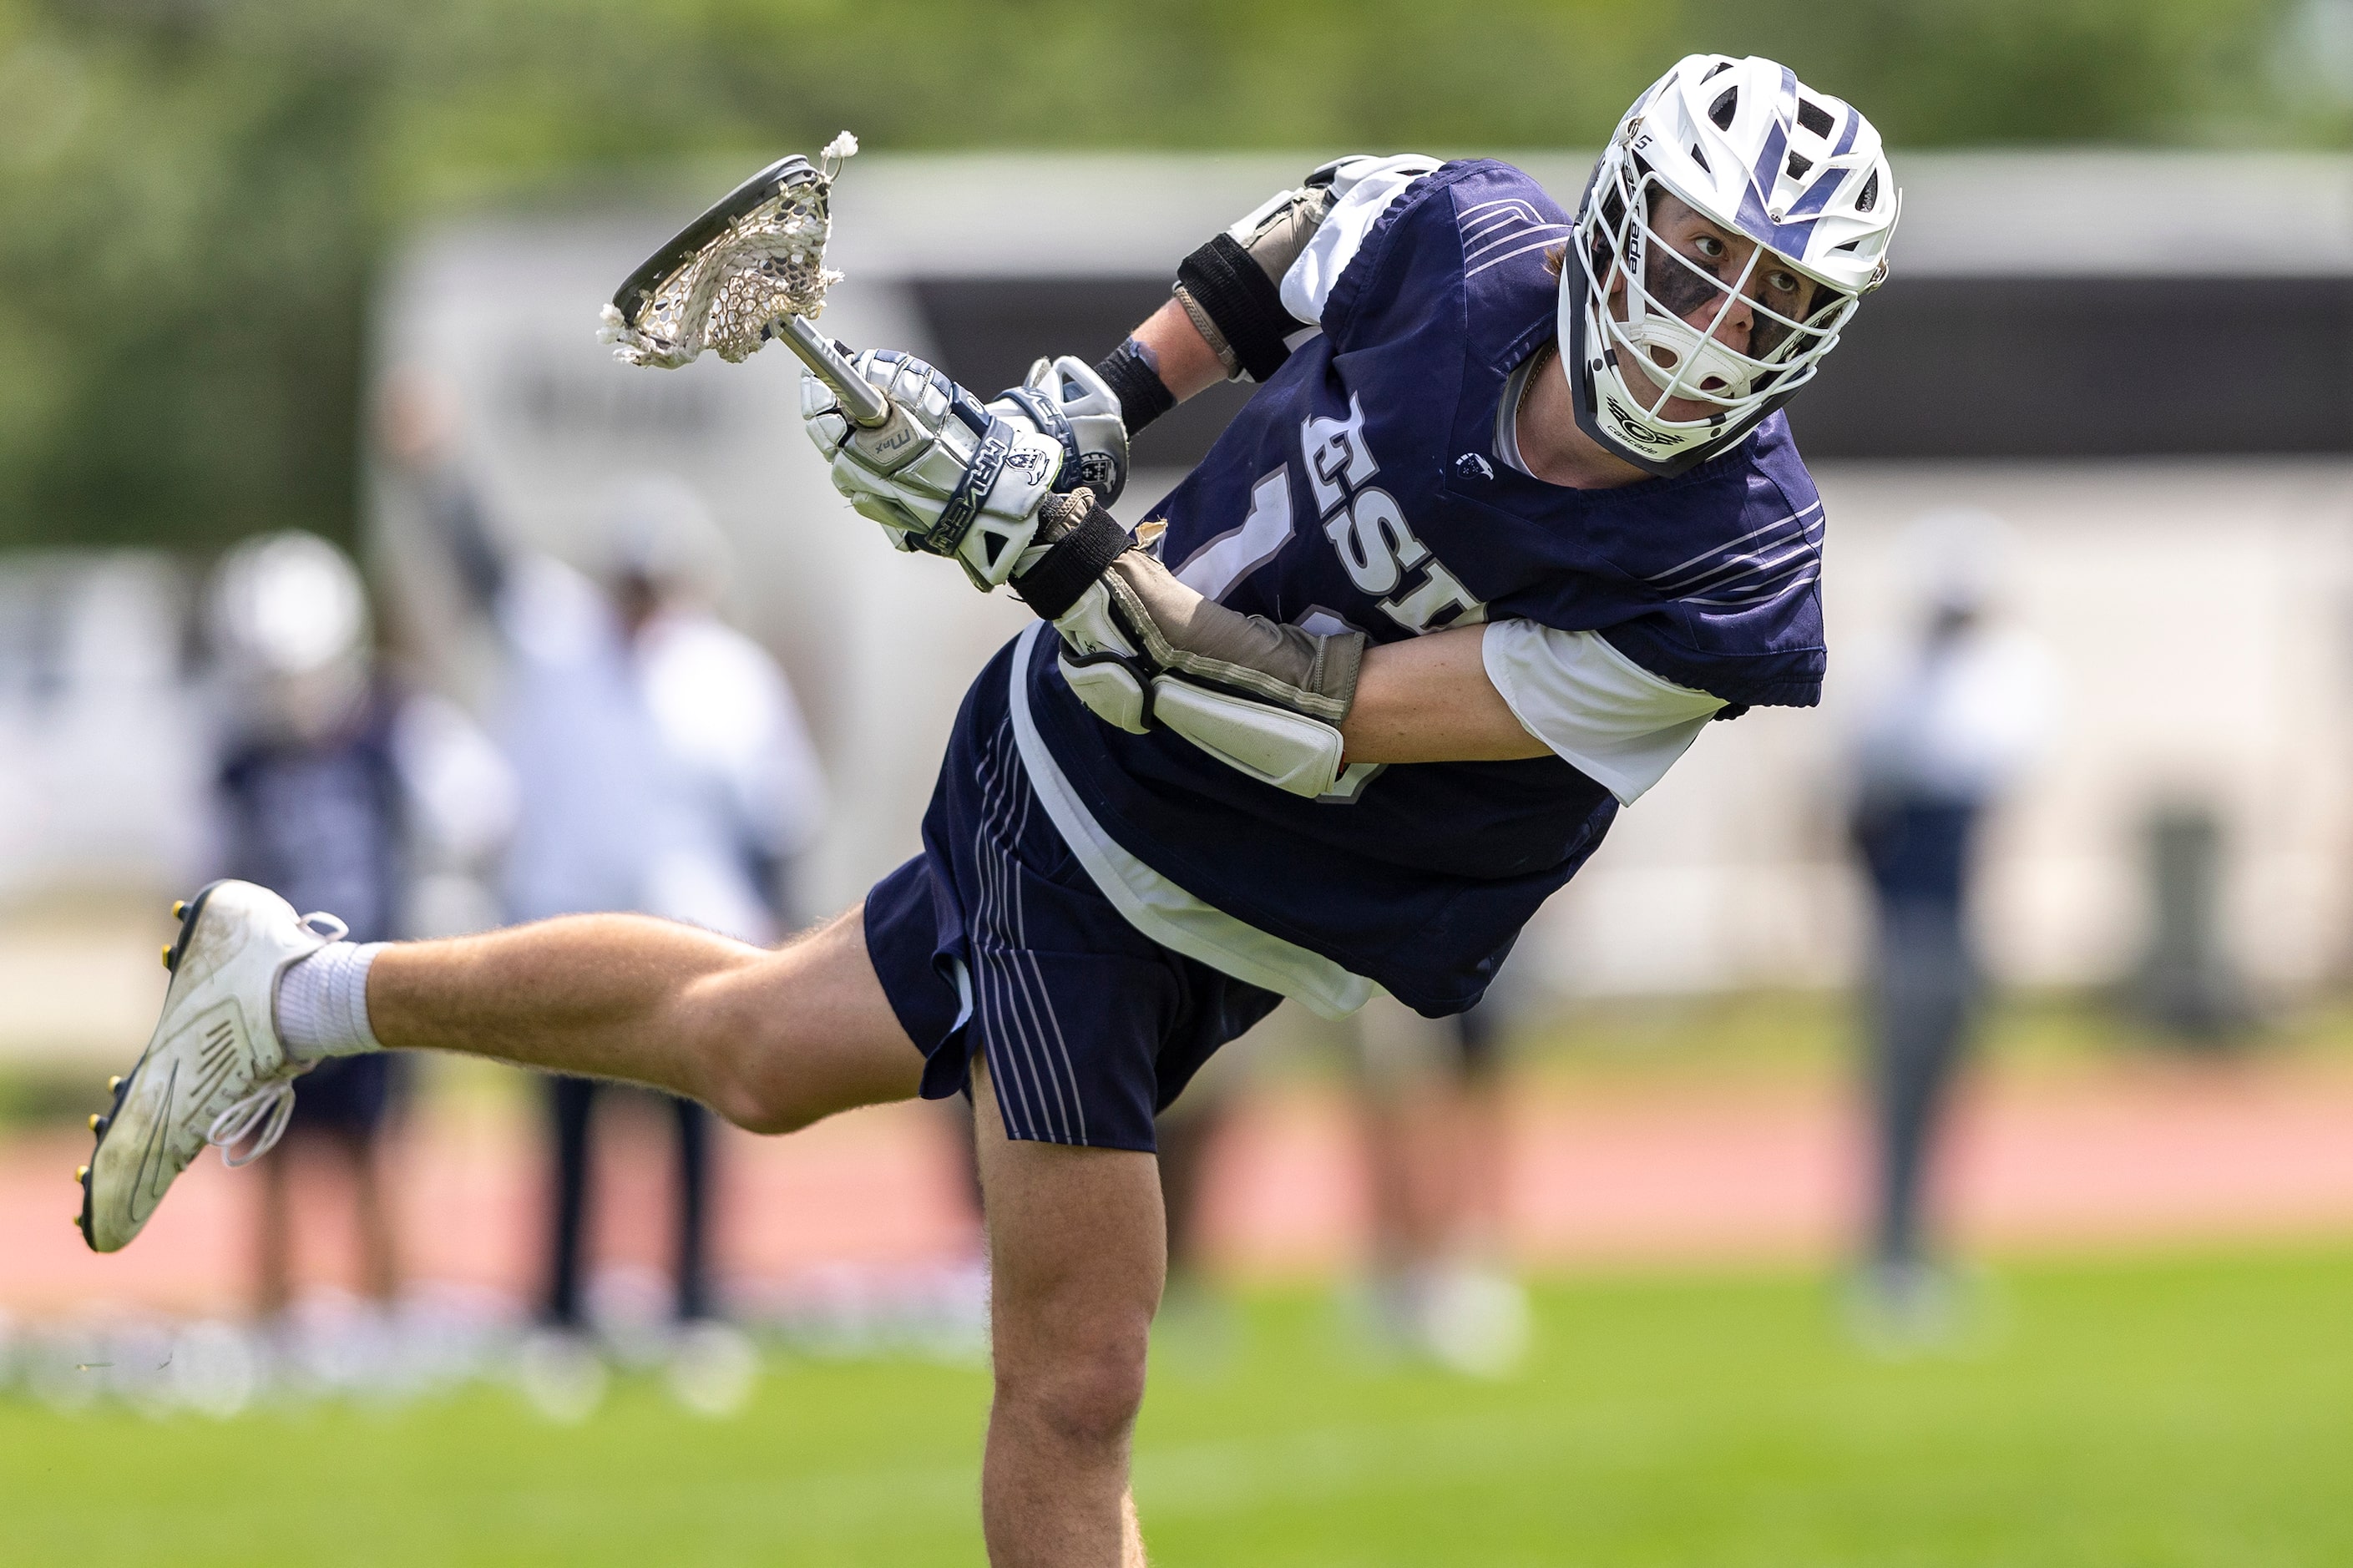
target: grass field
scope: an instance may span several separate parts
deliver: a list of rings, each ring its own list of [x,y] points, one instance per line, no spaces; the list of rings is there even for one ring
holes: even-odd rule
[[[1492,1385],[1363,1366],[1345,1353],[1327,1300],[1305,1293],[1251,1298],[1234,1354],[1214,1371],[1181,1356],[1157,1371],[1138,1446],[1138,1495],[1159,1563],[1312,1564],[2035,1565],[2318,1565],[2353,1559],[2353,1253],[2020,1267],[1997,1277],[2003,1327],[1968,1354],[1890,1364],[1845,1344],[1823,1285],[1796,1277],[1574,1281],[1540,1292],[1540,1348],[1524,1376]],[[651,1384],[627,1384],[588,1426],[549,1428],[498,1388],[386,1415],[334,1407],[212,1422],[111,1413],[68,1418],[20,1401],[0,1402],[0,1562],[26,1568],[70,1564],[950,1564],[980,1560],[973,1498],[987,1382],[980,1373],[915,1364],[802,1364],[775,1368],[746,1415],[712,1426],[678,1413]]]

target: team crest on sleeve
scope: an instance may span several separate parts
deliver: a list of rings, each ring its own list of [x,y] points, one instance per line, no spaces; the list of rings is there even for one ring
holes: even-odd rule
[[[1301,423],[1301,451],[1323,530],[1355,588],[1377,600],[1381,610],[1404,628],[1418,633],[1445,626],[1474,624],[1484,619],[1485,607],[1417,536],[1393,495],[1372,484],[1379,467],[1365,437],[1365,416],[1358,398],[1352,394],[1345,416],[1311,416]]]

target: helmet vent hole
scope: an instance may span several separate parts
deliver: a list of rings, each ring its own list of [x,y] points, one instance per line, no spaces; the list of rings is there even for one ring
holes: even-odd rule
[[[1798,120],[1800,126],[1819,137],[1830,138],[1833,128],[1833,121],[1829,112],[1812,100],[1800,99],[1798,110]]]
[[[1729,88],[1715,100],[1708,112],[1708,117],[1721,130],[1729,130],[1737,107],[1738,90],[1737,86]]]
[[[1856,198],[1855,207],[1858,212],[1870,212],[1875,205],[1879,186],[1878,170],[1874,169]]]
[[[1662,369],[1672,371],[1681,363],[1681,357],[1675,351],[1663,345],[1652,344],[1647,346],[1645,351],[1649,358]]]
[[[1852,253],[1858,251],[1861,240],[1857,238],[1833,247],[1833,252]]]
[[[1699,145],[1695,142],[1689,149],[1690,155],[1704,171],[1712,174],[1712,168]]]
[[[1731,68],[1732,62],[1727,58],[1719,60],[1700,79],[1704,81]]]
[[[1793,180],[1802,180],[1813,166],[1812,161],[1793,151],[1788,155],[1786,167],[1788,177]]]

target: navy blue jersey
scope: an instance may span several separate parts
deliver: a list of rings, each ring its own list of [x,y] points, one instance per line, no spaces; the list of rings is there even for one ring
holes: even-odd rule
[[[1296,350],[1160,509],[1162,557],[1189,584],[1233,608],[1326,631],[1353,626],[1378,643],[1504,616],[1597,633],[1653,673],[1736,704],[1812,705],[1825,668],[1818,589],[1820,502],[1778,415],[1739,447],[1677,477],[1590,492],[1544,483],[1497,461],[1493,435],[1506,378],[1555,334],[1557,284],[1544,252],[1567,238],[1567,216],[1531,178],[1505,163],[1479,161],[1446,164],[1392,201],[1332,289],[1318,334]],[[1597,848],[1618,807],[1608,791],[1560,759],[1393,765],[1315,802],[1251,781],[1164,730],[1135,737],[1102,723],[1074,700],[1060,678],[1045,640],[1029,675],[1040,735],[1099,824],[1134,856],[1203,901],[1370,978],[1426,1015],[1457,1012],[1475,1003],[1527,919]]]

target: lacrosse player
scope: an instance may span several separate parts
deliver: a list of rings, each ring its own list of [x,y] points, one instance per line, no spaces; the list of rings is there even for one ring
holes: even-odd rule
[[[1816,700],[1824,667],[1818,592],[1821,507],[1778,411],[1816,372],[1862,295],[1879,282],[1898,202],[1876,133],[1857,112],[1768,60],[1694,56],[1677,64],[1625,115],[1573,219],[1525,174],[1497,162],[1363,157],[1324,166],[1186,258],[1175,297],[1097,368],[1064,356],[987,405],[918,360],[871,352],[844,377],[804,382],[806,424],[840,489],[902,546],[951,556],[983,588],[1009,584],[1039,616],[970,686],[914,858],[833,923],[774,952],[638,916],[579,916],[450,942],[353,946],[258,887],[218,883],[185,913],[163,1022],[101,1133],[79,1223],[100,1251],[126,1244],[210,1132],[228,1137],[322,1058],[385,1048],[439,1048],[659,1084],[771,1133],[873,1101],[972,1093],[990,1232],[996,1386],[984,1471],[984,1529],[996,1563],[1102,1565],[1143,1560],[1126,1490],[1128,1447],[1164,1267],[1152,1121],[1209,1054],[1286,997],[1341,1016],[1382,989],[1427,1016],[1470,1007],[1524,922],[1713,719]],[[1132,532],[1113,519],[1130,437],[1185,396],[1235,375],[1260,388],[1198,469]]]

